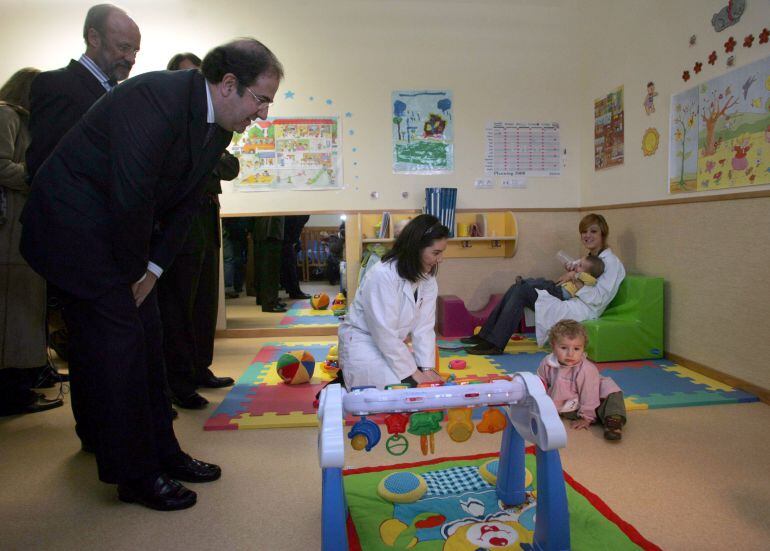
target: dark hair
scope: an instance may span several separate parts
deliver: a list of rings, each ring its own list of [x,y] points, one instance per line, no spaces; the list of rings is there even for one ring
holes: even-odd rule
[[[0,88],[0,101],[18,110],[21,109],[26,116],[30,108],[30,99],[29,99],[32,82],[41,71],[31,67],[26,67],[15,72]]]
[[[106,21],[110,14],[115,11],[125,14],[124,10],[111,4],[98,4],[89,9],[86,16],[83,29],[83,38],[88,46],[88,32],[90,28],[94,28],[101,36],[105,35]]]
[[[605,267],[604,261],[598,256],[589,255],[584,258],[586,262],[588,267],[588,273],[595,278],[599,277],[603,274]]]
[[[187,52],[175,54],[169,61],[167,65],[167,70],[175,71],[179,69],[182,62],[186,60],[194,64],[195,66],[200,67],[202,62],[200,58],[193,53]]]
[[[238,94],[242,95],[246,86],[250,85],[260,76],[264,74],[276,76],[279,80],[283,78],[284,74],[282,65],[270,49],[260,42],[252,38],[242,38],[217,47],[208,52],[201,63],[201,72],[208,81],[215,84],[221,82],[224,76],[229,73],[233,74],[238,82]]]
[[[395,260],[397,264],[397,271],[401,277],[413,283],[425,276],[422,269],[421,253],[426,248],[431,247],[436,240],[444,239],[449,236],[449,229],[440,223],[439,219],[432,215],[422,214],[411,220],[404,228],[396,239],[392,248],[382,258],[383,262]],[[435,275],[436,267],[431,274]]]

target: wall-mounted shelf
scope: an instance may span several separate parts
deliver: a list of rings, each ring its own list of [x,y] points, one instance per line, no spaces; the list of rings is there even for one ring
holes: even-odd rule
[[[444,258],[476,258],[511,257],[515,254],[518,240],[518,230],[516,218],[511,211],[457,211],[456,218],[455,236],[459,233],[458,228],[468,229],[474,223],[483,232],[483,236],[450,237]],[[348,294],[354,294],[360,268],[360,263],[352,260],[360,259],[365,247],[371,244],[381,244],[387,247],[395,241],[393,230],[400,221],[414,218],[419,213],[390,211],[390,222],[386,237],[370,237],[379,234],[379,226],[382,220],[382,213],[360,213],[349,217],[346,229],[346,248],[348,284]]]

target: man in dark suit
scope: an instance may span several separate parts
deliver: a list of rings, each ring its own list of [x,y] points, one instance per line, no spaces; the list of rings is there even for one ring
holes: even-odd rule
[[[84,22],[83,35],[86,46],[85,53],[77,60],[71,60],[67,67],[41,73],[33,82],[30,93],[30,112],[29,125],[31,142],[26,154],[27,167],[30,180],[61,139],[81,118],[96,101],[119,81],[127,78],[134,64],[141,40],[139,29],[134,21],[121,9],[109,4],[100,4],[89,9]],[[76,430],[84,450],[90,451],[96,448],[96,437],[85,412],[88,408],[84,402],[84,395],[81,391],[80,370],[67,353],[67,332],[61,319],[61,313],[54,302],[49,310],[50,344],[62,359],[69,361],[71,404],[76,422]],[[48,378],[57,378],[52,371]]]
[[[71,60],[68,66],[56,70],[43,72],[34,80],[30,93],[30,114],[29,125],[31,142],[26,154],[27,168],[31,179],[37,170],[54,149],[59,141],[98,99],[118,82],[128,78],[140,47],[141,35],[138,26],[123,10],[109,4],[100,4],[91,8],[86,15],[83,34],[86,45],[85,53],[77,60]]]
[[[61,141],[36,174],[22,218],[21,252],[30,265],[58,290],[70,334],[72,354],[83,369],[84,388],[97,436],[96,456],[100,480],[118,484],[118,496],[123,500],[162,510],[181,509],[195,505],[196,495],[177,480],[199,482],[216,480],[222,472],[218,466],[198,461],[183,453],[175,437],[165,388],[161,325],[155,284],[180,250],[203,195],[204,183],[230,140],[232,131],[243,132],[253,119],[266,117],[284,71],[273,53],[255,39],[243,39],[213,49],[203,60],[202,71],[152,72],[130,79],[101,98]]]
[[[219,388],[235,384],[231,377],[216,377],[210,367],[212,363],[218,310],[219,288],[219,253],[221,246],[218,196],[221,192],[220,180],[233,180],[239,173],[239,160],[225,150],[206,182],[202,201],[190,227],[185,243],[169,269],[158,284],[158,298],[163,328],[165,364],[172,402],[183,408],[202,409],[209,402],[197,392],[198,387]],[[179,53],[168,62],[167,70],[196,69],[200,68],[201,60],[192,53]]]

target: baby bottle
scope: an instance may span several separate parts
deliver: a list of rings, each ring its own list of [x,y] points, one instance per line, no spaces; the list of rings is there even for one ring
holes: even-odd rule
[[[562,265],[568,270],[572,269],[576,261],[575,259],[574,259],[562,250],[561,250],[556,253],[557,258]]]

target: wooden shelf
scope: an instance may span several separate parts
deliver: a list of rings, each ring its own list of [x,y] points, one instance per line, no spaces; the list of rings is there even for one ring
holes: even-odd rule
[[[518,240],[518,230],[517,221],[512,211],[474,211],[474,212],[456,212],[456,223],[465,225],[478,224],[487,234],[483,237],[450,237],[444,257],[448,259],[455,258],[503,258],[515,256]],[[395,241],[392,230],[399,221],[412,219],[418,214],[414,212],[406,212],[390,211],[391,218],[387,237],[375,238],[369,236],[378,234],[382,217],[382,213],[360,213],[349,216],[346,228],[346,251],[349,300],[352,300],[357,285],[360,262],[352,259],[360,259],[366,245],[379,244],[387,246]],[[457,232],[457,226],[453,229]]]

